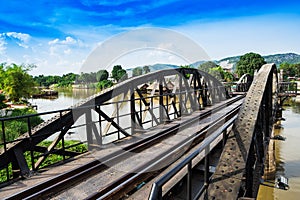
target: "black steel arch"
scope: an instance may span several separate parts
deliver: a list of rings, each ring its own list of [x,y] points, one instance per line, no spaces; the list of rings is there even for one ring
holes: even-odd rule
[[[246,97],[237,119],[229,136],[223,151],[215,173],[212,178],[206,194],[205,199],[237,199],[240,197],[244,197],[255,198],[257,194],[260,179],[263,174],[264,164],[264,160],[271,134],[273,124],[278,106],[277,99],[278,92],[277,85],[278,81],[277,74],[277,69],[275,64],[264,64],[255,77]]]
[[[14,177],[28,174],[31,170],[36,171],[45,160],[49,154],[58,152],[55,148],[59,142],[63,140],[65,135],[72,130],[77,128],[84,127],[89,148],[102,145],[105,137],[116,135],[115,140],[126,137],[145,130],[162,123],[167,123],[174,119],[191,113],[196,110],[203,109],[208,106],[225,99],[226,97],[225,87],[214,77],[200,70],[189,68],[181,68],[157,71],[137,77],[130,78],[89,98],[68,109],[53,112],[59,114],[37,126],[32,128],[30,126],[30,116],[20,117],[28,120],[29,131],[13,141],[5,143],[4,148],[0,149],[0,169],[8,168],[11,163],[15,172]],[[24,156],[25,151],[42,153],[36,162],[32,157],[32,169],[29,168]],[[49,147],[45,149],[39,148],[38,143],[57,133],[57,136]],[[4,121],[10,120],[14,120],[14,117],[9,119],[0,119],[4,130]],[[154,84],[158,83],[150,89],[142,86]],[[122,122],[128,120],[131,125],[127,126]],[[109,113],[108,111],[111,106],[114,111]],[[125,107],[125,113],[119,113]],[[3,130],[1,134],[6,135]],[[82,118],[85,122],[81,123]]]

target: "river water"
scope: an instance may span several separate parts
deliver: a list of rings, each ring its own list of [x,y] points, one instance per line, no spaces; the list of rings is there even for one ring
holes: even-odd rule
[[[257,200],[258,199],[263,200],[274,200],[272,199],[281,200],[296,200],[300,199],[300,102],[291,101],[289,106],[284,107],[283,116],[286,120],[281,122],[282,128],[276,129],[275,135],[279,134],[287,138],[285,141],[275,141],[275,148],[276,170],[276,177],[282,175],[288,179],[290,188],[289,190],[282,190],[262,185],[261,184]]]
[[[62,109],[66,109],[92,95],[97,93],[97,90],[93,89],[58,89],[58,97],[56,98],[48,98],[30,99],[29,101],[32,105],[36,105],[38,106],[38,110],[37,110],[39,113],[44,112]]]

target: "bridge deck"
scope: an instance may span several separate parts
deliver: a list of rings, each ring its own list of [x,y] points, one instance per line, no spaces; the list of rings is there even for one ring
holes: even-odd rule
[[[104,157],[117,151],[131,144],[153,135],[157,133],[168,129],[172,127],[177,124],[182,124],[190,119],[198,117],[203,113],[213,109],[220,104],[217,104],[205,110],[194,112],[193,114],[183,117],[168,124],[160,125],[153,129],[143,133],[137,133],[134,137],[130,137],[118,143],[112,144],[107,145],[102,147],[101,151],[94,152],[88,153],[79,157],[78,158],[63,165],[55,167],[45,171],[39,173],[27,179],[16,182],[13,184],[6,187],[0,189],[0,194],[1,198],[8,197],[21,191],[23,191],[33,186],[49,180],[58,175],[76,168],[80,166],[93,160],[100,160]],[[83,198],[88,194],[83,192],[83,187],[90,190],[86,190],[94,193],[95,189],[95,183],[100,184],[98,181],[101,180],[102,184],[106,184],[114,179],[118,176],[122,176],[122,172],[130,170],[134,167],[137,167],[137,163],[133,163],[132,160],[138,161],[138,163],[142,163],[142,160],[153,159],[162,152],[173,146],[177,143],[188,137],[196,131],[194,126],[186,129],[179,134],[174,135],[173,139],[169,139],[161,144],[156,145],[156,150],[152,149],[147,150],[144,155],[140,154],[137,154],[135,159],[130,159],[126,161],[128,163],[123,162],[119,164],[114,168],[111,169],[111,171],[106,171],[93,178],[92,184],[87,184],[85,182],[74,188],[64,193],[63,193],[61,197],[69,197],[76,194],[76,197]],[[211,118],[205,123],[201,124],[202,127],[205,127],[212,120]],[[222,113],[222,109],[219,113],[215,113],[215,116]]]

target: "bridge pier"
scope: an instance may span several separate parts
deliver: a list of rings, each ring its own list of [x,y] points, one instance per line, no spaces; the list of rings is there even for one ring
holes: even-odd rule
[[[275,180],[276,167],[275,150],[275,143],[273,139],[271,139],[269,143],[268,148],[266,155],[265,165],[263,179],[266,180]],[[272,137],[274,136],[274,132],[272,132]]]

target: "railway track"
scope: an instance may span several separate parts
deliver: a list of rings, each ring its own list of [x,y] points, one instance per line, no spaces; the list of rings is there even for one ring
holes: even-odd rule
[[[57,176],[47,181],[29,188],[4,199],[44,199],[51,198],[57,195],[57,193],[63,193],[70,188],[72,188],[83,181],[87,181],[89,177],[92,177],[98,174],[104,173],[109,170],[109,166],[113,166],[126,160],[130,160],[129,156],[136,155],[132,153],[142,152],[177,134],[179,131],[193,129],[194,133],[184,139],[172,147],[156,157],[156,158],[136,166],[132,171],[125,172],[117,179],[108,183],[87,196],[86,199],[111,199],[120,198],[127,193],[135,189],[137,185],[147,181],[173,162],[196,143],[198,143],[210,133],[217,129],[221,124],[227,121],[237,114],[243,100],[244,96],[238,96],[218,104],[211,109],[203,110],[199,116],[193,118],[174,125],[155,134],[129,145],[106,156],[100,160],[99,159]],[[221,113],[223,109],[225,113]]]

